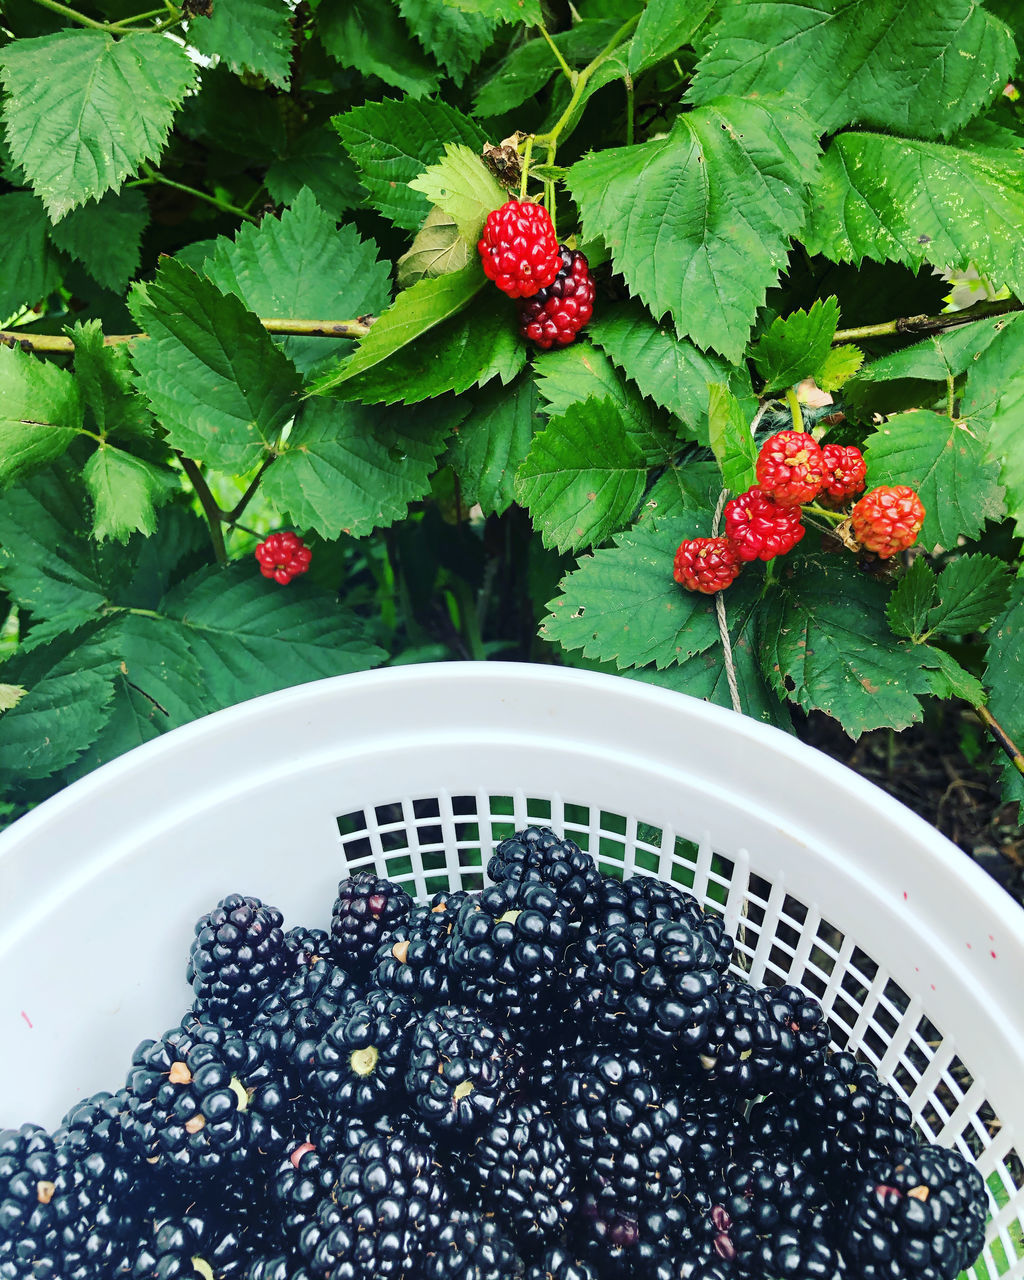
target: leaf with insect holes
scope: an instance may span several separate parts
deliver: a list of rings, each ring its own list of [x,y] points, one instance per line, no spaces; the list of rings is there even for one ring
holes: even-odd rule
[[[1018,747],[1024,739],[1024,596],[1024,578],[1017,578],[1006,608],[994,622],[989,633],[989,644],[984,681],[989,691],[989,709],[1004,731]],[[1004,797],[1022,800],[1021,778],[1011,762],[1003,761]]]
[[[739,401],[723,384],[713,383],[708,386],[709,443],[721,470],[723,487],[736,494],[743,493],[756,482],[756,466],[758,451],[751,429],[750,422]]]
[[[0,344],[0,489],[62,455],[83,425],[83,409],[78,388],[71,374],[33,355]]]
[[[763,380],[765,393],[784,390],[809,377],[817,380],[823,365],[829,355],[839,319],[838,301],[834,296],[824,300],[816,300],[808,311],[798,309],[787,316],[775,319],[767,331],[752,348],[752,358]]]
[[[1012,571],[1006,563],[992,556],[981,554],[962,555],[947,564],[938,577],[938,601],[928,614],[927,625],[929,632],[950,635],[959,635],[985,630],[1005,605],[1012,586]]]
[[[937,581],[935,574],[924,557],[917,557],[894,588],[886,604],[886,614],[892,631],[899,636],[918,639],[926,633],[928,615],[936,595]]]
[[[188,33],[189,43],[203,55],[215,56],[237,74],[251,73],[264,78],[278,88],[286,89],[289,81],[292,55],[292,10],[286,0],[230,0],[230,3],[213,3],[211,15],[190,20]]]
[[[486,167],[478,154],[463,144],[446,143],[444,157],[408,183],[412,189],[423,193],[433,206],[441,209],[453,218],[461,236],[474,246],[481,233],[488,214],[506,203],[506,192]]]
[[[448,460],[459,476],[464,504],[479,503],[485,515],[501,514],[511,506],[515,498],[515,473],[530,449],[536,412],[536,388],[529,376],[518,379],[509,390],[495,385],[477,395],[469,415],[458,427],[449,447]]]

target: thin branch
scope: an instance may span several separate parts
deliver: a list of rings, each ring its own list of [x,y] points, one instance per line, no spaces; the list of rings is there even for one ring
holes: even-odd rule
[[[244,210],[216,196],[197,188],[173,180],[160,173],[147,164],[142,164],[142,171],[146,176],[130,185],[135,186],[150,184],[158,184],[183,192],[203,201],[224,212],[241,218],[258,226],[258,218]]]
[[[355,319],[338,321],[326,320],[307,320],[292,318],[262,318],[261,323],[269,333],[278,335],[359,339],[366,336],[373,322],[373,316],[367,315]],[[52,354],[72,354],[75,349],[72,338],[58,335],[29,333],[17,330],[0,330],[0,343],[29,352]],[[103,346],[111,346],[148,338],[145,332],[103,336]]]
[[[265,458],[253,479],[235,506],[229,511],[221,513],[223,520],[234,527],[258,488],[264,474],[278,455],[272,454]]]
[[[543,23],[538,27],[542,35],[547,42],[554,54],[562,71],[571,84],[573,77],[573,71],[569,66]]]
[[[1004,753],[1019,772],[1024,776],[1024,754],[991,713],[985,705],[973,707],[977,714],[989,730]]]
[[[34,0],[39,5],[63,16],[71,21],[92,29],[109,30],[108,24],[93,19],[55,0]]]
[[[833,339],[833,345],[870,338],[904,334],[925,334],[957,327],[980,319],[1010,314],[1024,310],[1024,303],[1014,298],[996,302],[981,302],[963,310],[933,316],[925,315],[906,317],[871,325],[837,331]]]
[[[225,565],[228,561],[222,527],[223,514],[197,464],[179,452],[178,457],[185,473],[192,484],[206,517],[217,564]]]

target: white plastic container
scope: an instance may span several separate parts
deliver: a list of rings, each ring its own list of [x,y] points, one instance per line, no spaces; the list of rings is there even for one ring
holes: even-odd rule
[[[316,682],[248,702],[174,731],[90,774],[0,835],[0,1128],[32,1120],[53,1127],[70,1104],[98,1089],[120,1087],[133,1046],[175,1024],[191,1000],[183,975],[194,920],[229,891],[254,894],[284,910],[287,925],[327,926],[338,879],[364,865],[397,879],[421,899],[443,887],[479,887],[493,843],[530,822],[551,826],[591,851],[604,869],[670,878],[721,909],[738,942],[737,963],[753,982],[795,981],[819,997],[828,1015],[835,1045],[860,1052],[906,1098],[927,1137],[973,1156],[989,1183],[993,1219],[975,1277],[1024,1277],[1020,1136],[1024,1121],[1024,912],[969,859],[922,820],[849,770],[781,732],[708,704],[620,678],[529,665],[457,663],[392,669]]]

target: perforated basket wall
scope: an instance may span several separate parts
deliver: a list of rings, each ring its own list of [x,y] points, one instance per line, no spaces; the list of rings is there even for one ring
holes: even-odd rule
[[[282,906],[288,924],[326,925],[337,880],[359,867],[374,867],[422,899],[446,887],[480,888],[493,844],[528,823],[548,824],[590,850],[605,873],[654,875],[678,883],[721,911],[737,942],[736,965],[753,983],[795,981],[818,997],[828,1016],[834,1044],[865,1057],[906,1098],[925,1137],[971,1155],[988,1181],[992,1215],[985,1252],[971,1275],[1024,1277],[1024,1180],[1019,1147],[1024,1113],[1024,913],[935,830],[848,771],[783,734],[703,703],[615,678],[504,664],[455,664],[381,672],[314,684],[242,705],[172,734],[89,776],[0,837],[0,1128],[30,1120],[53,1126],[71,1103],[95,1089],[119,1087],[133,1045],[175,1023],[188,1002],[183,966],[194,919],[232,889]]]

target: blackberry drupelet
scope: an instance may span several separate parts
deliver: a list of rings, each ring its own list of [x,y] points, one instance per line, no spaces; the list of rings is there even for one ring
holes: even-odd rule
[[[311,1089],[316,1066],[315,1056],[317,1045],[330,1026],[361,997],[361,987],[345,971],[334,965],[331,959],[318,959],[307,965],[300,965],[280,988],[262,1001],[252,1023],[251,1034],[282,1069],[293,1091]]]
[[[257,898],[232,893],[197,921],[185,976],[195,992],[194,1011],[207,1019],[243,1028],[251,1019],[260,1001],[278,986],[290,967],[289,954],[282,929],[283,917],[280,911],[264,904]]]
[[[677,886],[650,875],[635,875],[620,882],[610,877],[603,877],[597,903],[587,917],[588,932],[598,933],[610,928],[620,928],[632,924],[648,924],[658,920],[683,922],[700,931],[714,943],[718,956],[717,966],[723,974],[727,971],[735,941],[725,931],[724,924],[719,916],[704,909],[695,897]]]
[[[504,1019],[523,1035],[542,1034],[553,1022],[561,1020],[569,997],[564,977],[563,955],[569,939],[569,910],[553,888],[542,882],[507,880],[484,889],[478,898],[469,898],[460,908],[452,941],[451,966],[458,979],[459,998],[477,1005],[489,1016]]]
[[[527,1267],[523,1280],[599,1280],[597,1270],[587,1262],[583,1262],[560,1247],[548,1251],[535,1266]]]
[[[915,1149],[896,1153],[891,1160],[878,1163],[862,1181],[851,1205],[849,1216],[839,1243],[849,1268],[865,1280],[953,1280],[977,1259],[984,1242],[987,1203],[982,1175],[956,1151],[924,1143]]]
[[[677,1052],[699,1051],[707,1041],[712,1020],[718,1010],[719,956],[715,943],[702,931],[682,921],[655,921],[648,925],[635,924],[585,937],[576,946],[570,959],[570,975],[580,1011],[609,1039],[627,1045],[672,1046]]]
[[[406,919],[414,903],[402,887],[378,876],[373,871],[363,870],[340,882],[332,911],[331,946],[335,962],[347,970],[360,975],[367,973],[380,947],[395,926]]]
[[[465,891],[440,891],[431,898],[429,905],[414,907],[405,921],[394,928],[388,938],[378,950],[370,981],[376,986],[395,993],[419,999],[429,1004],[448,1003],[450,994],[449,984],[451,940],[458,912],[469,896]]]
[[[448,1004],[427,1012],[416,1026],[412,1036],[405,1082],[413,1110],[432,1125],[453,1132],[471,1132],[491,1119],[509,1099],[520,1071],[520,1049],[506,1029],[485,1019],[477,1010]]]
[[[601,887],[602,877],[591,856],[570,839],[560,839],[550,828],[530,826],[498,844],[487,865],[487,873],[495,882],[536,880],[548,885],[568,907],[573,919],[579,919],[595,907]]]
[[[365,1114],[386,1109],[401,1086],[401,1077],[409,1059],[409,1043],[417,1017],[417,1005],[407,997],[376,989],[350,1004],[326,1030],[316,1047],[314,1057],[314,1078],[317,1091],[334,1108],[343,1113]]]
[[[63,1260],[56,1210],[53,1204],[59,1161],[53,1137],[39,1125],[25,1124],[19,1128],[0,1131],[0,1278],[15,1280],[57,1280],[62,1276]]]
[[[441,1229],[427,1250],[423,1263],[422,1280],[517,1280],[522,1276],[523,1264],[512,1242],[503,1236],[495,1223],[472,1213],[456,1212]]]
[[[196,1206],[189,1211],[167,1215],[146,1222],[130,1274],[133,1280],[196,1280],[196,1277],[213,1275],[218,1280],[234,1280],[244,1269],[248,1260],[246,1247],[239,1232],[217,1214]]]
[[[767,1002],[772,1019],[780,1029],[779,1069],[773,1077],[771,1087],[773,1092],[791,1092],[799,1087],[801,1080],[817,1071],[825,1062],[829,1041],[829,1033],[820,1002],[796,985],[788,984],[780,987],[761,987],[760,992]]]
[[[311,1280],[309,1273],[298,1256],[286,1253],[280,1253],[251,1259],[241,1273],[240,1280]]]
[[[767,1000],[757,989],[745,983],[726,979],[718,992],[719,1008],[710,1023],[708,1038],[697,1057],[707,1084],[752,1099],[774,1088],[775,1079],[783,1076],[781,1060],[782,1035]]]

